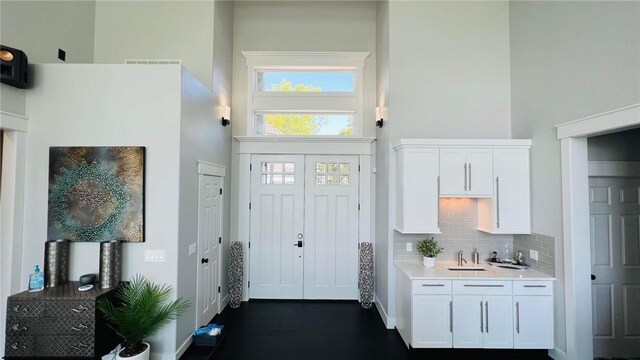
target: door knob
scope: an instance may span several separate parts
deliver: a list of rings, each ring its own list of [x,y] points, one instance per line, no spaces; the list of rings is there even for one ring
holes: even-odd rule
[[[596,275],[592,274],[591,275],[591,280],[596,280]]]
[[[209,261],[209,259],[207,258],[202,258],[201,261],[202,264],[208,263]]]
[[[296,243],[294,243],[294,246],[298,247],[302,247],[303,245],[303,241],[300,240]]]

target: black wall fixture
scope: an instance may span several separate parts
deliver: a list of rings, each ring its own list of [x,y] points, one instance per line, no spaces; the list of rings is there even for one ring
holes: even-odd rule
[[[27,87],[28,81],[28,59],[26,55],[23,51],[6,46],[0,44],[0,82],[12,86],[23,89]]]

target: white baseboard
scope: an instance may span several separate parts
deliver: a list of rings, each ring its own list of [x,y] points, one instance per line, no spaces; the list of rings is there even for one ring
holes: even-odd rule
[[[392,329],[395,327],[395,323],[394,319],[389,317],[383,306],[380,302],[376,294],[374,301],[374,303],[380,314],[384,323],[386,328],[388,329]]]
[[[175,355],[175,359],[179,359],[186,351],[192,343],[192,336],[189,336],[177,350]]]
[[[567,356],[565,352],[557,348],[556,348],[549,350],[549,351],[548,355],[552,358],[556,360],[567,360]]]
[[[220,311],[221,313],[224,309],[229,303],[230,299],[230,295],[228,293],[222,298],[221,302]]]

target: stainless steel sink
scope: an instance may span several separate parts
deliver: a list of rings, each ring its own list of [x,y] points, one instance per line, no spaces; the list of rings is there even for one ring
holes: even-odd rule
[[[447,268],[449,269],[447,270],[454,271],[484,271],[486,270],[482,267],[474,266],[452,266]]]

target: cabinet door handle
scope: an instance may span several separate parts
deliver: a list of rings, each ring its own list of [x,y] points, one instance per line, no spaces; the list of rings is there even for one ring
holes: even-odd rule
[[[500,226],[500,188],[499,177],[496,177],[496,225],[498,229]]]
[[[524,285],[525,288],[546,288],[546,285]]]
[[[427,287],[443,287],[446,285],[442,284],[423,284],[420,286]]]
[[[452,302],[451,300],[449,304],[450,312],[450,333],[454,332],[453,331],[453,307]]]
[[[488,301],[486,301],[485,303],[485,307],[486,317],[485,315],[486,320],[485,329],[486,333],[489,333],[489,320],[488,305]]]
[[[481,300],[480,305],[480,313],[481,321],[480,328],[482,334],[484,331],[483,327],[484,323],[483,314],[483,303]]]
[[[467,191],[467,178],[468,174],[467,173],[467,163],[465,163],[464,166],[464,190]]]
[[[469,163],[468,166],[468,170],[469,174],[468,179],[469,179],[468,186],[468,190],[471,191],[472,187],[472,176],[471,163]]]
[[[497,285],[481,284],[475,285],[469,284],[465,284],[464,287],[488,287],[495,288],[504,287],[504,285]]]
[[[520,334],[519,333],[520,327],[519,308],[519,302],[517,302],[515,303],[516,311],[516,333]]]
[[[440,219],[439,215],[440,209],[440,202],[439,204],[440,198],[440,176],[438,176],[437,179],[437,219],[438,217],[437,224],[439,228],[440,226]]]

